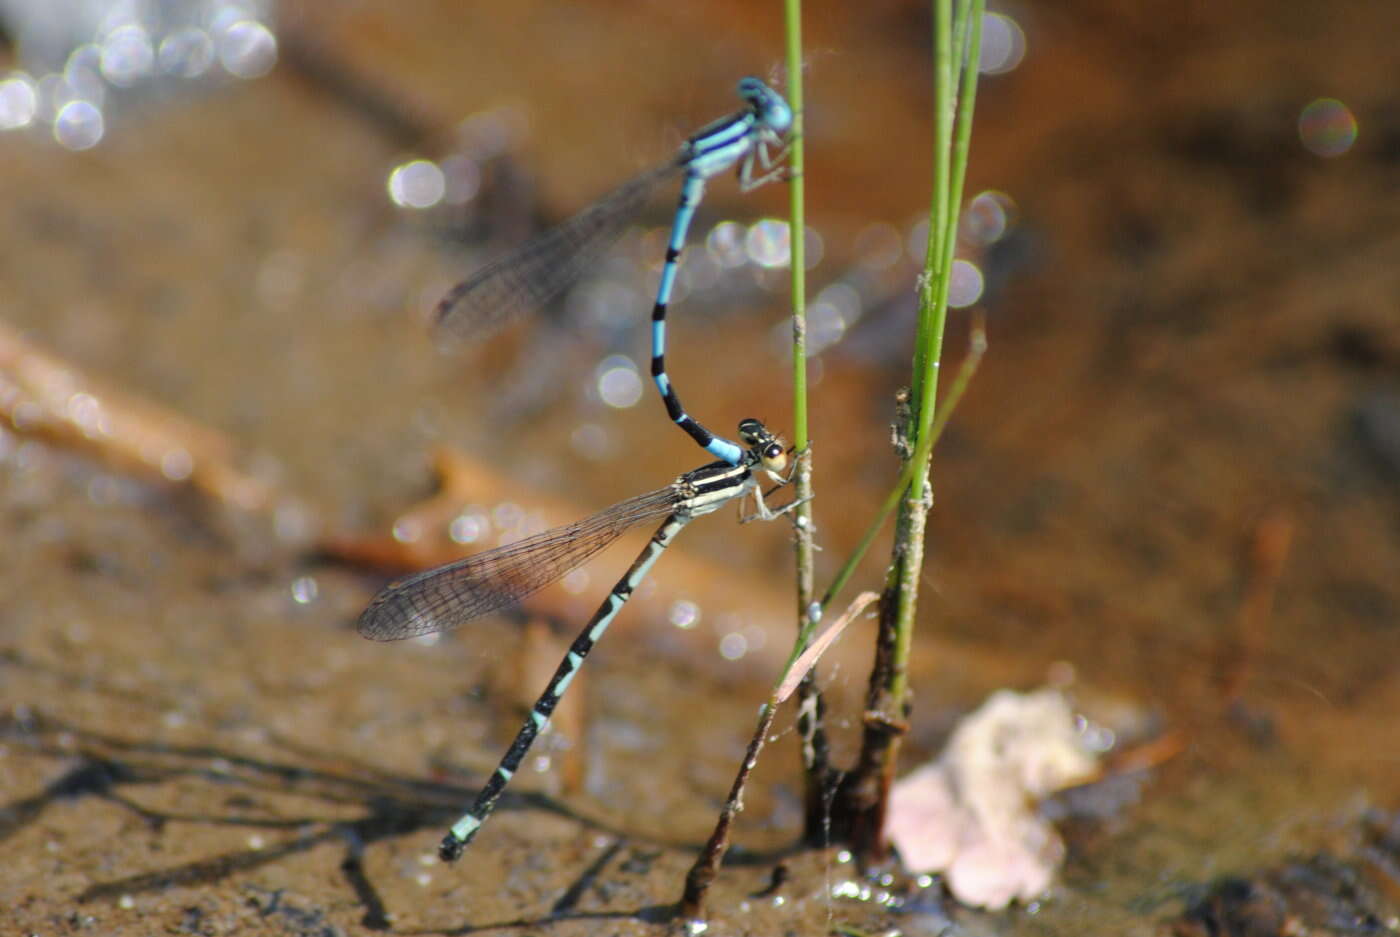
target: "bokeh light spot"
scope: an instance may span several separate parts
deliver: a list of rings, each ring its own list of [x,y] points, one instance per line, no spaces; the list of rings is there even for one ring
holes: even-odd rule
[[[761,220],[750,227],[745,238],[745,250],[750,260],[761,267],[768,268],[786,267],[790,261],[789,224],[784,220],[769,218]]]
[[[961,258],[953,260],[949,282],[948,305],[953,308],[965,308],[974,304],[980,300],[983,294],[985,283],[983,275],[979,268],[970,261]]]
[[[155,61],[155,54],[148,31],[140,25],[128,24],[113,30],[103,39],[100,48],[100,71],[107,81],[120,87],[129,87],[151,74]]]
[[[418,159],[397,166],[389,174],[387,188],[391,200],[401,207],[420,209],[430,208],[442,200],[446,192],[446,179],[441,169],[434,163],[428,160]]]
[[[615,448],[612,438],[603,426],[592,422],[586,422],[575,427],[570,436],[571,447],[578,455],[593,461],[601,461],[611,456]]]
[[[745,246],[746,230],[743,224],[733,221],[723,221],[713,227],[706,238],[706,251],[720,267],[732,269],[745,265],[749,259]]]
[[[749,652],[748,639],[742,634],[735,631],[724,635],[720,640],[718,649],[721,656],[727,660],[734,661],[742,658]]]
[[[636,405],[642,397],[643,385],[634,363],[626,356],[612,355],[602,361],[596,370],[596,388],[599,398],[609,406],[620,409],[629,408]]]
[[[319,590],[317,580],[310,576],[302,576],[295,579],[291,585],[292,598],[296,603],[304,605],[314,602],[318,596]]]
[[[101,141],[105,130],[103,114],[95,105],[85,100],[73,100],[62,106],[56,116],[54,123],[54,136],[58,143],[68,149],[78,151],[89,149]]]
[[[585,569],[574,569],[560,580],[561,587],[568,593],[572,595],[580,595],[587,591],[591,582],[591,576]]]
[[[164,73],[183,78],[196,78],[206,74],[215,59],[212,40],[204,30],[194,27],[184,27],[169,34],[161,40],[156,58],[158,69]]]
[[[449,536],[456,544],[469,544],[478,542],[488,532],[490,525],[489,519],[480,510],[468,510],[461,513],[450,522],[448,529]]]
[[[985,246],[994,243],[1004,237],[1014,223],[1016,206],[1014,200],[1003,192],[989,190],[975,195],[961,215],[960,220],[961,236],[969,243]]]
[[[277,41],[273,33],[262,23],[254,20],[241,20],[230,25],[218,36],[216,44],[219,60],[225,70],[236,77],[247,79],[260,77],[271,71],[277,61]]]
[[[68,57],[62,76],[64,88],[59,94],[64,94],[63,103],[77,99],[86,100],[100,108],[104,102],[107,91],[107,86],[101,73],[102,50],[94,43],[86,43],[74,49]]]
[[[160,458],[160,471],[167,480],[174,482],[182,482],[188,480],[193,473],[194,461],[189,451],[182,447],[175,447],[164,452]]]
[[[1352,147],[1358,136],[1358,124],[1351,110],[1341,101],[1330,98],[1321,98],[1308,103],[1301,112],[1298,123],[1299,134],[1304,147],[1316,155],[1328,158],[1342,155]]]
[[[480,189],[482,178],[481,169],[476,160],[463,154],[455,154],[443,159],[441,166],[446,188],[445,199],[449,205],[463,205],[475,198]]]
[[[1025,33],[1014,19],[1002,13],[988,12],[983,16],[979,65],[980,73],[991,75],[1013,71],[1023,61],[1026,50],[1026,40]]]
[[[0,81],[0,130],[12,130],[28,126],[34,121],[38,106],[37,86],[28,75],[16,74]]]
[[[680,599],[673,603],[667,618],[674,627],[684,630],[692,629],[698,624],[701,618],[701,608],[691,600]]]
[[[871,270],[886,270],[898,263],[902,255],[902,246],[900,234],[894,226],[883,222],[877,222],[869,225],[858,233],[855,240],[855,251],[860,265]]]
[[[921,266],[924,262],[928,251],[928,246],[930,226],[927,217],[922,217],[914,223],[906,237],[906,248],[910,259]]]

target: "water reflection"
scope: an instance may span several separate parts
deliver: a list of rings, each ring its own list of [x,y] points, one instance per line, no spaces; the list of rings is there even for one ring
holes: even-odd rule
[[[277,64],[277,37],[271,26],[272,0],[130,0],[120,3],[59,2],[55,0],[17,0],[0,7],[0,23],[14,39],[25,68],[0,81],[0,130],[15,130],[45,124],[58,144],[70,150],[86,150],[100,143],[107,131],[112,105],[128,95],[156,92],[172,83],[209,77],[217,61],[224,75],[247,80],[265,75]]]

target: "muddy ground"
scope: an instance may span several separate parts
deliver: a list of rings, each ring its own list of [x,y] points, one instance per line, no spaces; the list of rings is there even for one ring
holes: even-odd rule
[[[405,559],[388,532],[431,489],[434,446],[459,453],[450,484],[471,518],[568,520],[665,482],[704,459],[666,422],[648,384],[634,407],[609,407],[596,390],[600,361],[619,353],[644,362],[645,261],[658,256],[672,194],[648,210],[649,235],[624,241],[607,303],[509,330],[484,348],[439,355],[426,328],[435,299],[483,259],[666,155],[687,132],[733,107],[732,81],[780,60],[778,4],[520,4],[284,4],[279,67],[262,79],[120,98],[100,146],[71,154],[36,133],[0,135],[0,319],[30,343],[100,381],[220,433],[258,493],[242,508],[94,454],[93,446],[0,422],[0,799],[0,930],[18,934],[663,933],[685,869],[708,832],[791,629],[791,553],[783,524],[738,527],[725,511],[689,529],[580,678],[575,709],[459,865],[435,861],[440,833],[495,763],[534,687],[641,541],[631,538],[518,620],[493,620],[435,642],[377,645],[356,636],[355,615]],[[1116,4],[1090,1],[1013,10],[1028,38],[1021,67],[982,81],[968,194],[998,189],[1016,206],[1010,233],[982,253],[989,352],[937,455],[907,760],[931,756],[956,719],[998,686],[1030,687],[1071,669],[1083,704],[1156,756],[1053,804],[1070,849],[1048,900],[999,915],[963,910],[928,889],[899,909],[837,896],[858,873],[836,852],[795,849],[802,811],[791,713],[759,769],[712,903],[714,934],[819,934],[836,927],[921,934],[1379,933],[1397,930],[1400,662],[1400,121],[1393,90],[1400,4]],[[918,4],[813,5],[808,14],[808,221],[823,239],[811,294],[841,282],[863,313],[814,363],[813,427],[823,583],[857,539],[897,470],[888,442],[893,392],[908,380],[914,263],[891,256],[928,203],[929,20]],[[691,411],[719,430],[748,415],[790,425],[783,275],[749,266],[695,283],[672,311],[672,371]],[[476,156],[481,189],[461,208],[416,212],[392,205],[384,183],[394,165],[455,150]],[[823,663],[840,760],[850,760],[871,636],[862,625]],[[1354,147],[1327,159],[1302,146],[1299,113],[1323,96],[1344,101],[1360,124]],[[781,185],[744,196],[717,179],[693,233],[786,210]],[[967,312],[949,324],[949,361],[966,348]],[[781,861],[791,873],[777,897],[756,897]],[[879,554],[857,584],[878,587]]]

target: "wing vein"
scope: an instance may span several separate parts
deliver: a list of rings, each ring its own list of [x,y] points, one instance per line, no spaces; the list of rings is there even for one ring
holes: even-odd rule
[[[396,640],[450,629],[515,603],[571,571],[614,542],[624,531],[670,513],[682,499],[675,484],[661,489],[623,501],[575,523],[556,528],[390,583],[374,598],[358,620],[361,635],[376,640]]]

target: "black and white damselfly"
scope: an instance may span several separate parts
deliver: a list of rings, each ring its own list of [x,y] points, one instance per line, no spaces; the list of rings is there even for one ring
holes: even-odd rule
[[[663,516],[664,521],[582,630],[567,653],[498,766],[470,809],[454,823],[438,849],[443,861],[455,861],[480,828],[551,715],[584,660],[663,551],[690,521],[734,500],[753,496],[758,519],[770,519],[791,509],[791,503],[775,511],[766,507],[756,471],[783,485],[790,479],[787,448],[757,420],[747,419],[739,423],[739,435],[746,447],[738,466],[720,460],[685,473],[664,488],[623,501],[582,520],[394,582],[379,593],[361,615],[358,629],[364,637],[382,641],[395,640],[451,629],[515,603],[573,570],[615,541],[624,531]]]

